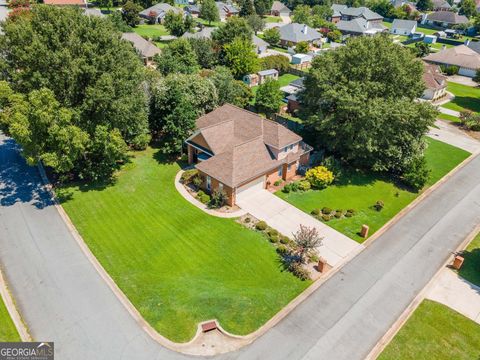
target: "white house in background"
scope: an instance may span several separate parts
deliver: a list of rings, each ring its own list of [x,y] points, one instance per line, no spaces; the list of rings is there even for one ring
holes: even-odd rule
[[[416,31],[417,26],[417,22],[413,20],[408,20],[394,19],[390,31],[391,34],[406,35],[408,36],[412,34]]]
[[[422,59],[429,63],[450,66],[459,66],[459,75],[470,77],[474,77],[476,75],[476,71],[480,68],[480,54],[465,45],[461,45],[445,49],[436,53],[432,53]]]

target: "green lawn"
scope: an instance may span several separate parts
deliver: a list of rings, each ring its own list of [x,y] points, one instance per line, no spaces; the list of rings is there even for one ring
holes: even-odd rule
[[[199,22],[206,26],[213,27],[218,27],[222,25],[223,23],[221,21],[215,22],[211,22],[209,25],[209,22],[201,18],[195,18],[195,21],[198,22]]]
[[[309,285],[309,281],[302,282],[288,272],[283,271],[274,247],[260,234],[245,228],[231,219],[224,219],[211,216],[187,202],[174,188],[174,178],[181,167],[175,162],[167,164],[158,151],[150,149],[136,154],[131,163],[122,170],[115,185],[106,187],[99,185],[95,187],[72,186],[57,190],[65,210],[96,257],[148,322],[160,333],[173,341],[184,342],[192,338],[200,321],[217,318],[225,329],[236,334],[249,334],[268,320]]]
[[[309,214],[315,208],[329,207],[334,210],[339,209],[346,210],[352,208],[356,210],[356,214],[352,218],[332,219],[327,224],[342,233],[359,242],[365,241],[358,234],[363,224],[367,224],[370,228],[369,235],[371,235],[379,229],[402,209],[416,198],[419,194],[407,190],[384,176],[373,174],[367,174],[363,172],[351,172],[341,177],[339,183],[322,190],[312,190],[304,193],[298,192],[286,194],[280,191],[275,194]],[[462,161],[469,156],[468,152],[427,137],[429,146],[426,152],[426,158],[429,166],[432,170],[428,186],[436,182]],[[376,211],[373,207],[377,200],[382,200],[385,205],[382,211]]]
[[[146,36],[152,38],[166,35],[170,35],[168,31],[163,25],[159,24],[152,25],[148,24],[143,24],[145,25],[139,25],[133,29],[136,33],[142,36]]]
[[[455,98],[451,101],[441,106],[450,109],[460,111],[467,109],[476,112],[480,112],[480,87],[472,87],[452,82],[448,82],[447,90],[455,95]]]
[[[458,272],[460,276],[464,278],[468,281],[477,285],[480,286],[480,233],[471,242],[463,253],[464,261],[463,265]]]
[[[459,118],[455,116],[442,113],[439,113],[437,116],[437,118],[444,120],[446,120],[455,123],[460,123],[460,119]]]
[[[9,314],[7,310],[1,297],[0,298],[0,342],[17,342],[21,341],[20,337],[12,320],[11,319]]]
[[[428,300],[424,300],[390,343],[380,355],[377,360],[472,360],[480,359],[480,325],[444,305]]]
[[[301,77],[298,76],[293,74],[287,73],[280,76],[279,75],[278,81],[281,87],[288,85],[291,82]],[[255,104],[255,97],[258,90],[258,84],[257,86],[253,86],[251,89],[254,96],[254,97],[250,102],[251,105]]]
[[[263,18],[266,23],[278,23],[282,22],[282,19],[280,17],[272,16],[267,16],[263,17]]]

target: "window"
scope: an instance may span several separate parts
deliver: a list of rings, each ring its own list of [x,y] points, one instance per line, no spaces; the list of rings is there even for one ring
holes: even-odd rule
[[[207,175],[206,180],[207,186],[207,190],[210,190],[211,188],[211,177]]]
[[[284,148],[283,151],[286,152],[288,151],[288,146]]]
[[[223,183],[219,183],[218,186],[219,191],[223,191]]]
[[[291,169],[291,165],[293,164],[288,164],[288,171],[292,170]]]
[[[278,171],[278,176],[282,177],[283,173],[283,166],[279,166]]]

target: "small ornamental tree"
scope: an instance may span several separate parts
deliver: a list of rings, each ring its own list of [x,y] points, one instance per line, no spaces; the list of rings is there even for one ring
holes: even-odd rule
[[[256,95],[255,105],[260,113],[264,113],[268,117],[270,117],[277,112],[280,106],[283,95],[280,90],[280,86],[279,82],[274,80],[268,79],[267,81],[259,86]]]
[[[417,191],[422,189],[426,184],[429,179],[431,170],[428,168],[427,163],[425,157],[417,157],[413,159],[409,167],[403,175],[403,179],[406,184],[410,186]]]
[[[295,48],[295,52],[298,53],[307,53],[309,50],[309,46],[308,42],[304,41],[300,41],[302,42],[298,42]]]
[[[236,38],[231,43],[224,45],[225,57],[224,62],[230,69],[235,77],[238,79],[247,74],[254,73],[259,70],[259,60],[252,43],[250,40],[245,40],[240,38]]]
[[[311,251],[322,245],[323,238],[319,235],[318,230],[314,227],[308,227],[301,224],[299,230],[293,235],[293,239],[298,249],[298,254],[302,262],[306,261],[305,260],[305,256]]]
[[[138,24],[140,20],[139,13],[142,9],[143,8],[139,5],[130,0],[123,5],[123,9],[122,14],[123,19],[129,26],[134,27]]]
[[[264,31],[264,40],[270,44],[270,45],[275,46],[280,42],[280,34],[278,28],[272,28]]]
[[[256,14],[251,14],[253,15],[250,15],[246,18],[249,25],[253,30],[256,35],[258,31],[262,31],[263,30],[265,26],[265,22],[263,19],[263,18]]]
[[[209,22],[209,25],[213,22],[221,20],[220,19],[220,17],[218,9],[216,4],[214,0],[204,0],[201,5],[200,10],[200,17],[205,20]]]
[[[329,171],[325,166],[319,166],[314,168],[307,170],[306,175],[306,180],[310,182],[313,188],[321,189],[325,188],[333,182],[334,178],[333,172]]]

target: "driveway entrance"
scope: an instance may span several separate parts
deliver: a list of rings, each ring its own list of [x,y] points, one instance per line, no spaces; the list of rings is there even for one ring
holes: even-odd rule
[[[285,235],[291,237],[300,228],[300,224],[310,227],[316,227],[323,239],[323,245],[318,248],[319,254],[332,266],[338,264],[351,255],[361,250],[363,246],[323,223],[274,195],[267,190],[252,188],[238,197],[236,201],[237,205],[258,219],[266,221],[268,225]]]

